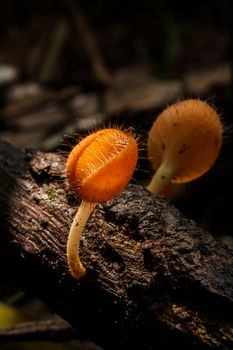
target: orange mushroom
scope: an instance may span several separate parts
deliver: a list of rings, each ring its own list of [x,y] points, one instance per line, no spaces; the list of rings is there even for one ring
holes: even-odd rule
[[[165,109],[157,118],[153,124],[149,133],[148,140],[148,156],[154,170],[156,171],[147,189],[154,193],[160,193],[170,181],[173,183],[183,183],[191,181],[206,173],[214,163],[220,151],[222,140],[222,124],[216,112],[210,105],[203,101],[196,99],[189,99],[174,104]]]
[[[81,234],[89,217],[97,204],[97,203],[104,202],[113,198],[125,188],[132,176],[137,162],[138,152],[137,143],[132,135],[124,132],[118,129],[110,128],[98,131],[88,136],[75,146],[68,157],[66,167],[66,176],[69,183],[77,195],[81,197],[82,201],[81,205],[72,223],[69,234],[67,244],[67,257],[69,269],[74,278],[79,279],[85,275],[86,271],[80,260],[79,253],[79,247]]]

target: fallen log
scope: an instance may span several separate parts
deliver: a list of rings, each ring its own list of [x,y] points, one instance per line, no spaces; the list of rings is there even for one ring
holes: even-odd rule
[[[174,207],[161,197],[152,195],[141,186],[131,185],[115,199],[97,206],[85,229],[81,243],[80,257],[87,270],[87,275],[83,280],[77,281],[72,278],[67,269],[66,258],[66,242],[70,224],[79,204],[67,185],[64,174],[64,166],[65,158],[58,154],[16,150],[6,143],[0,142],[0,222],[1,226],[0,247],[0,259],[1,269],[22,289],[38,296],[51,307],[52,311],[58,314],[71,324],[80,334],[107,349],[162,349],[179,346],[179,349],[231,349],[233,344],[232,335],[233,283],[233,255],[231,249],[197,226],[193,221],[186,218]]]

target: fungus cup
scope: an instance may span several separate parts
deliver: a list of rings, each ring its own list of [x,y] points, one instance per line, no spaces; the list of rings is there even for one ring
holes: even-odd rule
[[[222,140],[222,124],[217,114],[211,106],[204,101],[193,99],[188,99],[174,104],[165,109],[157,118],[150,129],[148,137],[148,156],[154,170],[156,171],[147,189],[152,192],[158,194],[170,183],[183,183],[191,181],[206,173],[214,163],[220,151]]]
[[[67,244],[67,257],[69,270],[74,278],[79,279],[85,275],[86,271],[80,260],[79,253],[79,247],[81,234],[89,217],[97,204],[112,199],[125,188],[132,176],[137,162],[138,152],[137,143],[134,138],[130,133],[126,133],[118,129],[108,128],[96,132],[88,136],[75,146],[68,157],[66,165],[66,175],[68,182],[74,191],[82,200],[81,204],[70,228]]]

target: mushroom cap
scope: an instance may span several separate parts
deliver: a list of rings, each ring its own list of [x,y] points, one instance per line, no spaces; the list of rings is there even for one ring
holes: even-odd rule
[[[123,132],[122,130],[112,128],[108,128],[96,132],[88,136],[75,146],[68,157],[66,167],[66,175],[69,183],[76,193],[84,200],[91,202],[103,202],[113,198],[125,188],[132,176],[137,162],[138,154],[138,150],[137,143],[131,134]]]
[[[216,112],[210,105],[203,101],[193,99],[189,99],[174,104],[165,109],[157,118],[153,124],[149,133],[148,140],[148,155],[154,170],[158,169],[162,163],[174,169],[174,176],[171,181],[177,183],[182,183],[191,181],[199,177],[209,170],[215,161],[220,151],[222,140],[222,124]]]

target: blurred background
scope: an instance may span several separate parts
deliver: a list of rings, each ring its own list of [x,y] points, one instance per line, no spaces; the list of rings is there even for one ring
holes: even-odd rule
[[[170,200],[187,216],[193,219],[232,248],[232,180],[233,174],[232,157],[233,153],[232,68],[231,0],[214,1],[183,1],[161,0],[127,1],[42,0],[38,2],[27,0],[0,1],[0,139],[9,142],[17,148],[34,148],[45,151],[66,151],[79,135],[84,135],[97,128],[110,125],[133,127],[140,142],[141,155],[134,181],[145,186],[152,174],[146,151],[147,134],[156,116],[170,103],[187,98],[199,98],[207,100],[220,113],[225,128],[224,143],[219,158],[213,168],[201,178],[189,184],[176,187]],[[5,329],[25,320],[42,320],[52,316],[51,311],[35,298],[0,280],[0,328]],[[64,347],[93,349],[94,345],[89,343],[68,344],[64,342]],[[15,349],[15,343],[2,344],[0,335],[0,349]],[[31,344],[17,343],[18,348],[25,348]],[[51,343],[47,347],[62,345]]]

